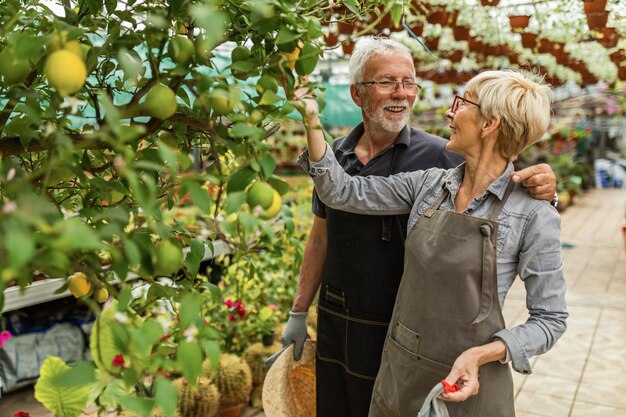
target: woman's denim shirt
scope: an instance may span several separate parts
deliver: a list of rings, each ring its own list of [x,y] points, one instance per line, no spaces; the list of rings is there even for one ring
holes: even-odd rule
[[[548,202],[532,199],[522,187],[516,187],[506,203],[498,218],[499,224],[497,250],[498,296],[501,307],[516,276],[520,276],[526,288],[526,301],[529,317],[525,323],[515,327],[498,331],[493,337],[503,340],[508,348],[507,356],[516,371],[526,374],[531,374],[530,357],[547,352],[566,330],[566,320],[568,316],[565,299],[566,284],[563,275],[563,266],[560,255],[560,216]],[[436,168],[393,175],[389,177],[371,176],[367,177],[347,175],[337,162],[328,145],[323,159],[317,163],[308,161],[308,152],[303,153],[298,161],[314,180],[316,191],[323,202],[333,208],[360,214],[392,215],[410,212],[407,233],[411,231],[417,220],[446,187],[451,194],[443,201],[440,210],[455,211],[454,200],[464,176],[464,164],[449,170]],[[495,199],[502,199],[510,180],[513,164],[509,163],[504,173],[492,183],[481,197],[474,199],[463,213],[472,216],[486,218]]]

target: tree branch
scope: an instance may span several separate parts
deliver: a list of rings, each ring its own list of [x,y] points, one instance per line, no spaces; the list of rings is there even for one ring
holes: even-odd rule
[[[54,146],[46,141],[32,141],[25,149],[22,145],[19,137],[6,137],[0,141],[0,158],[4,158],[17,154],[33,152],[40,152],[49,150]],[[110,145],[102,141],[90,139],[80,134],[68,134],[76,148],[83,149],[103,149],[110,148]]]

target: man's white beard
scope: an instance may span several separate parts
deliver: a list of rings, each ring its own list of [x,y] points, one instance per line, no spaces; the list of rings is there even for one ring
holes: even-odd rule
[[[392,133],[397,133],[401,131],[407,123],[410,115],[410,107],[407,100],[389,100],[381,105],[373,112],[368,103],[364,103],[363,110],[366,116],[369,118],[370,122],[375,124],[383,130]],[[404,106],[408,110],[400,116],[399,113],[397,118],[391,118],[385,115],[384,108],[392,106]]]

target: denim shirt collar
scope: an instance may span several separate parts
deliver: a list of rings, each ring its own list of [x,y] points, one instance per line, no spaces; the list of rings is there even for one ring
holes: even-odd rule
[[[361,122],[351,130],[345,138],[340,144],[336,150],[343,154],[351,154],[355,152],[355,148],[359,140],[362,136],[364,132],[364,126],[363,122]],[[400,144],[406,147],[410,144],[411,134],[409,125],[405,125],[401,131],[398,137],[394,143],[394,145]]]
[[[447,174],[445,174],[442,186],[448,190],[453,198],[455,197],[461,185],[464,175],[464,170],[466,162],[464,162],[455,168],[449,170]],[[514,169],[513,163],[509,161],[503,174],[490,184],[486,191],[496,196],[500,201],[503,198],[508,186],[511,181],[510,174]]]

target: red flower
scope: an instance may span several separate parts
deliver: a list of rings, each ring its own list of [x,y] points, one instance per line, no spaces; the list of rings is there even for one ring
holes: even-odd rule
[[[159,340],[164,341],[170,338],[172,336],[169,334],[164,334],[161,338],[161,339]],[[121,356],[120,354],[119,356]]]
[[[244,307],[243,302],[240,300],[238,300],[235,305],[237,313],[238,314],[240,318],[242,318],[246,315],[246,311]]]
[[[14,417],[30,417],[30,414],[26,412],[20,410],[13,414]]]
[[[236,319],[233,315],[229,315],[228,318],[229,321],[235,321]]]
[[[227,307],[231,308],[235,305],[231,299],[226,299],[224,303]]]
[[[124,359],[123,355],[119,354],[115,355],[115,356],[112,361],[112,365],[118,367],[124,368]]]

